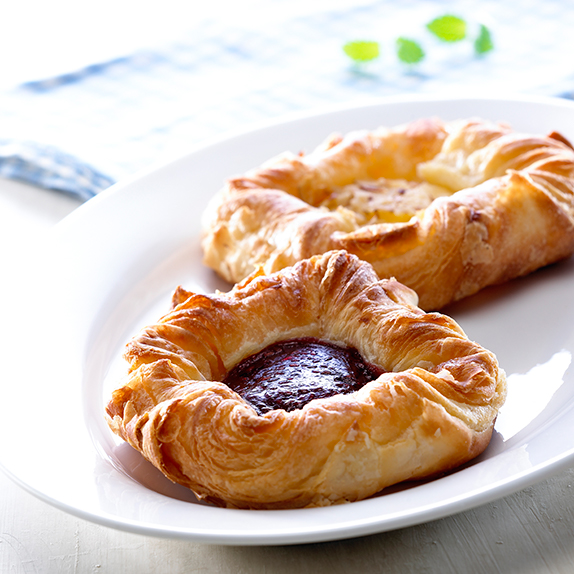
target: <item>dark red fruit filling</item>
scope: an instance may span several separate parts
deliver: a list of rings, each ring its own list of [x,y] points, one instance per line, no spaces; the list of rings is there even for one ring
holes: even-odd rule
[[[356,349],[343,347],[330,343],[311,338],[299,338],[276,343],[245,359],[230,371],[223,382],[250,403],[260,415],[275,409],[283,409],[288,412],[301,408],[311,400],[355,392],[382,373],[382,369],[366,363]]]

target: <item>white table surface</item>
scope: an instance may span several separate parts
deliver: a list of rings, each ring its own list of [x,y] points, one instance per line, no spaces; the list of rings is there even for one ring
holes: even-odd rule
[[[540,483],[515,494],[467,512],[413,527],[351,540],[305,545],[277,547],[232,547],[201,545],[184,541],[157,539],[113,530],[76,518],[37,499],[0,472],[0,573],[134,573],[163,572],[172,574],[196,572],[215,573],[274,573],[329,572],[446,573],[574,573],[574,466]],[[0,263],[5,271],[7,264],[19,263],[17,246],[24,243],[41,241],[49,229],[77,207],[79,202],[62,194],[38,189],[28,185],[0,179]]]

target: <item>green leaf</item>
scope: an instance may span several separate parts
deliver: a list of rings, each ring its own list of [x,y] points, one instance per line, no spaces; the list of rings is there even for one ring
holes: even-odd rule
[[[358,63],[361,63],[373,60],[379,57],[380,52],[379,49],[379,43],[374,41],[352,41],[345,44],[343,47],[344,52],[354,61]]]
[[[445,15],[436,18],[427,24],[427,29],[440,39],[447,42],[454,42],[462,40],[466,37],[466,22],[459,17],[452,15]]]
[[[490,31],[485,25],[481,24],[479,34],[474,43],[474,49],[477,54],[483,54],[493,49],[494,47]]]
[[[402,62],[408,64],[415,64],[424,59],[425,53],[419,43],[413,40],[404,37],[400,37],[396,40],[397,56]]]

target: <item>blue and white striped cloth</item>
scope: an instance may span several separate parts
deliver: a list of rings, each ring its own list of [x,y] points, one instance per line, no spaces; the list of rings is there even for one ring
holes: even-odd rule
[[[256,18],[233,27],[214,18],[204,20],[163,46],[138,50],[53,77],[39,78],[0,92],[0,175],[59,190],[87,199],[117,180],[231,130],[247,128],[251,124],[297,111],[401,93],[473,90],[484,92],[517,91],[570,97],[574,92],[574,9],[561,0],[470,0],[464,3],[445,0],[388,0],[339,3],[336,8],[289,16],[289,1],[277,0],[278,17],[261,25]],[[495,49],[480,58],[474,55],[470,40],[448,45],[433,38],[424,26],[429,20],[447,13],[456,13],[467,20],[471,36],[482,23],[490,28],[495,44]],[[352,64],[341,48],[347,41],[359,39],[376,40],[381,46],[381,58],[359,68]],[[397,61],[393,46],[398,35],[418,40],[428,57],[414,70]]]

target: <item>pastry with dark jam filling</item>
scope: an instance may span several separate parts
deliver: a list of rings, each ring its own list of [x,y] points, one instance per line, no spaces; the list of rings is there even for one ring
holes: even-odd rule
[[[255,274],[226,293],[200,294],[177,289],[171,311],[131,339],[124,354],[130,367],[125,380],[112,396],[105,411],[110,428],[171,479],[191,489],[199,498],[227,507],[259,509],[297,508],[359,501],[401,481],[434,476],[457,467],[481,453],[489,443],[496,415],[505,398],[505,377],[493,354],[468,339],[456,322],[445,315],[420,310],[415,292],[394,280],[380,280],[370,265],[344,251],[334,251],[300,262],[271,275]],[[287,368],[278,367],[279,358]]]

